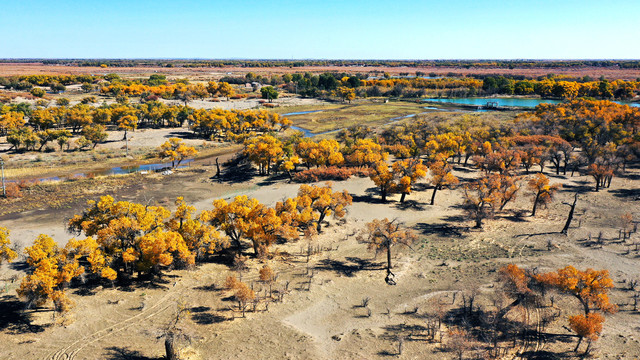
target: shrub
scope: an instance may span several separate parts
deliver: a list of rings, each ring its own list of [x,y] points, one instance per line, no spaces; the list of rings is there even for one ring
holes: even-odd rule
[[[44,96],[46,92],[41,88],[33,88],[30,92],[33,96],[38,97],[40,98]]]
[[[332,180],[337,180],[337,181],[349,179],[352,176],[365,177],[369,174],[368,168],[340,168],[336,166],[330,166],[328,167],[320,167],[302,171],[294,175],[292,179],[296,182],[303,183]]]
[[[21,188],[18,184],[14,183],[10,183],[6,184],[6,197],[9,198],[18,198],[22,197],[22,193]],[[2,195],[1,192],[0,195]]]

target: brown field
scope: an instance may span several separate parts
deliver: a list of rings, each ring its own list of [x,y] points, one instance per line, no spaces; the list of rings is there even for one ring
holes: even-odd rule
[[[552,73],[556,75],[566,75],[572,77],[582,77],[587,75],[596,78],[603,76],[608,79],[636,79],[640,77],[640,69],[630,69],[587,67],[533,68],[516,68],[512,69],[498,68],[433,67],[398,67],[322,66],[312,66],[288,68],[284,67],[230,67],[218,68],[185,68],[145,67],[119,67],[111,68],[46,65],[39,63],[0,63],[0,76],[9,76],[43,74],[98,74],[115,73],[125,77],[147,77],[155,73],[165,74],[176,77],[191,77],[196,80],[216,79],[225,76],[243,76],[249,72],[264,75],[305,72],[319,73],[330,72],[362,73],[377,72],[387,72],[391,74],[409,73],[414,75],[417,70],[428,74],[432,72],[445,77],[449,72],[464,75],[481,74],[522,75],[533,77],[542,76]]]

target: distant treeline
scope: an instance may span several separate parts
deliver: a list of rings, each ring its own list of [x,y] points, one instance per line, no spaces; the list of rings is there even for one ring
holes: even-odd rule
[[[276,60],[264,59],[244,60],[240,59],[232,60],[167,59],[2,59],[0,62],[9,63],[41,62],[45,64],[84,66],[98,66],[105,65],[111,67],[155,66],[170,67],[222,67],[227,66],[250,67],[292,67],[315,66],[357,66],[372,67],[376,66],[399,67],[452,67],[475,68],[547,68],[570,67],[594,67],[631,69],[640,68],[640,60]]]

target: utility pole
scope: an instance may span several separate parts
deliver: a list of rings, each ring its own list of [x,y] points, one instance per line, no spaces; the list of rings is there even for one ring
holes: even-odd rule
[[[2,182],[2,194],[5,199],[6,197],[6,189],[5,184],[4,165],[4,161],[0,156],[0,163]]]

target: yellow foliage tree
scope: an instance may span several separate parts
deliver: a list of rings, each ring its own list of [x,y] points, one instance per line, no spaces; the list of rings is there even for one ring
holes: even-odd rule
[[[176,209],[172,217],[166,225],[169,229],[178,233],[182,236],[189,250],[195,255],[196,259],[200,259],[207,255],[213,254],[215,251],[228,247],[227,239],[220,234],[215,227],[200,220],[200,217],[194,219],[195,207],[187,205],[183,197],[178,197],[175,202]]]
[[[91,271],[107,279],[114,280],[121,274],[131,276],[134,270],[140,272],[157,273],[164,267],[170,266],[177,260],[189,265],[195,263],[195,258],[181,234],[165,225],[170,216],[170,212],[161,206],[150,206],[122,201],[116,202],[111,196],[103,196],[98,202],[90,201],[88,209],[81,215],[74,216],[69,223],[69,230],[89,236],[96,236],[96,250],[87,255],[87,259],[92,265]]]
[[[380,190],[381,198],[383,202],[387,202],[387,196],[398,191],[399,187],[397,180],[397,178],[392,170],[386,162],[380,161],[371,167],[370,172],[370,178]]]
[[[274,164],[283,157],[284,153],[282,143],[280,140],[270,135],[264,135],[251,138],[245,141],[243,153],[253,162],[258,165],[260,175],[269,175],[270,173],[271,165]]]
[[[10,233],[8,229],[4,227],[0,227],[0,265],[5,261],[10,262],[17,258],[17,254],[14,250],[9,247],[11,243],[9,237]]]
[[[65,295],[65,288],[72,279],[84,273],[84,267],[79,264],[79,258],[84,255],[74,248],[72,243],[60,250],[57,245],[48,235],[40,235],[34,242],[32,246],[25,248],[29,270],[29,274],[24,277],[16,293],[27,302],[28,307],[45,305],[48,301],[53,301],[55,311],[63,313],[67,311],[73,303]]]
[[[198,152],[194,147],[188,146],[183,143],[181,139],[177,138],[170,138],[167,142],[163,143],[160,147],[160,151],[159,155],[163,158],[169,158],[172,164],[172,168],[177,167],[184,159],[195,156]]]
[[[434,205],[436,193],[437,191],[447,187],[455,186],[459,182],[458,178],[454,176],[451,172],[453,168],[451,166],[443,155],[438,155],[435,160],[429,165],[432,175],[431,182],[434,187],[431,199],[431,205]]]
[[[352,198],[349,193],[345,190],[341,192],[333,192],[331,183],[328,183],[324,186],[306,185],[301,185],[298,192],[298,196],[294,200],[298,207],[301,218],[300,223],[304,223],[309,224],[315,221],[317,233],[321,231],[321,225],[325,218],[332,215],[336,218],[343,218],[346,214],[346,207],[352,204]]]
[[[427,167],[422,162],[420,159],[404,159],[406,160],[397,161],[392,164],[393,173],[400,178],[398,184],[398,190],[401,194],[400,203],[404,202],[406,195],[410,194],[412,190],[412,186],[417,180],[426,176]]]
[[[370,139],[357,139],[353,145],[349,148],[345,150],[347,154],[346,159],[349,164],[356,166],[370,166],[378,163],[382,161],[386,161],[388,157],[388,153],[384,152],[379,144]]]
[[[222,82],[218,84],[217,91],[221,96],[226,97],[228,101],[230,99],[229,98],[235,94],[235,92],[233,88],[229,83],[225,82]]]

